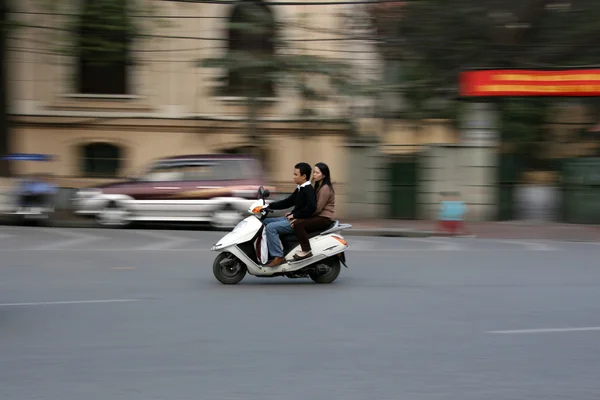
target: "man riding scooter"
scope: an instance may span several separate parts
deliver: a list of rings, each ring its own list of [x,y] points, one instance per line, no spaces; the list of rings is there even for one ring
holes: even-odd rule
[[[47,208],[52,207],[53,202],[52,197],[56,194],[57,190],[56,186],[49,182],[42,175],[34,175],[22,180],[18,192],[20,210],[25,210],[37,208]]]
[[[11,203],[8,209],[4,214],[13,216],[19,219],[48,219],[54,210],[54,204],[58,189],[57,185],[53,184],[49,174],[37,172],[28,176],[23,176],[18,180],[18,184],[11,188]],[[7,160],[13,162],[47,162],[52,160],[54,156],[43,154],[14,153],[2,157],[3,160]],[[41,169],[33,165],[28,165],[29,169]],[[47,166],[44,170],[48,170]]]
[[[294,229],[291,225],[290,220],[297,219],[310,218],[316,210],[316,195],[309,179],[312,172],[311,166],[308,163],[302,162],[295,165],[294,170],[294,181],[298,186],[291,195],[285,199],[269,204],[268,208],[272,210],[283,210],[294,206],[293,210],[284,217],[272,218],[267,218],[265,221],[269,254],[272,260],[266,267],[276,267],[286,262],[280,240],[279,235],[293,233]]]

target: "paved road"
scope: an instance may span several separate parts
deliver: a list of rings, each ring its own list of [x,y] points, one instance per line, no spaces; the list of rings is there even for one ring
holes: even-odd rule
[[[206,250],[221,234],[212,232],[52,229],[1,227],[0,234],[0,399],[178,400],[387,399],[451,400],[512,399],[597,399],[600,395],[600,281],[599,246],[590,243],[516,242],[470,239],[436,239],[348,238],[354,247],[348,257],[350,265],[333,285],[317,285],[307,280],[246,278],[239,286],[222,286],[213,278],[211,268],[214,255]]]

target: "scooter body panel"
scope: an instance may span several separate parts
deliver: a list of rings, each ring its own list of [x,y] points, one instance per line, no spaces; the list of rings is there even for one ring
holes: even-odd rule
[[[347,250],[349,246],[343,237],[339,234],[328,234],[330,235],[315,236],[309,240],[313,257],[305,260],[308,261],[312,260],[319,256],[324,256],[321,258],[328,258],[339,253]],[[286,259],[288,262],[292,262],[294,266],[305,261],[300,262],[296,262],[293,257],[293,255],[302,250],[299,244],[287,253]]]
[[[338,234],[331,234],[323,236],[317,236],[310,239],[313,256],[305,260],[297,261],[293,260],[293,255],[301,249],[299,245],[288,251],[286,257],[287,263],[281,265],[277,267],[273,268],[258,264],[235,244],[219,249],[218,252],[228,252],[233,254],[244,263],[247,267],[249,274],[263,277],[276,276],[298,271],[343,252],[347,251],[349,247],[342,236]],[[257,233],[255,231],[251,238]]]
[[[237,244],[245,243],[251,240],[255,237],[262,225],[262,222],[254,216],[250,216],[239,222],[233,230],[227,234],[216,243],[212,250],[222,251],[227,248]]]

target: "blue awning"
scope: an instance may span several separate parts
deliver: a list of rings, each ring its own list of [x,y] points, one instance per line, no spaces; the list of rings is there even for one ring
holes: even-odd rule
[[[44,154],[33,154],[19,153],[10,154],[2,157],[3,160],[16,161],[51,161],[54,157],[50,155]]]

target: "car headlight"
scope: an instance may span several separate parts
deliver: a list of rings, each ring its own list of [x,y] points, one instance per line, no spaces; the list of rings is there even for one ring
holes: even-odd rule
[[[91,198],[103,194],[102,190],[98,189],[84,189],[77,191],[76,196],[78,198]]]
[[[232,191],[232,195],[235,197],[248,198],[252,198],[252,199],[256,198],[256,190],[241,189],[237,189]]]

